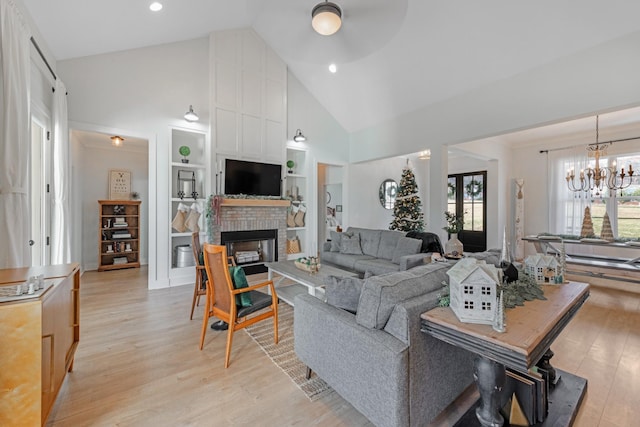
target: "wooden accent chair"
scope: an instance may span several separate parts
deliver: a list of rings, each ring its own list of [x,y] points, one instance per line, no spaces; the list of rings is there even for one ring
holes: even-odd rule
[[[192,248],[195,261],[196,274],[193,298],[190,317],[192,321],[195,306],[199,305],[200,296],[206,296],[206,288],[207,276],[204,264],[200,264],[200,254],[202,250],[198,231],[197,232],[192,233]]]
[[[206,272],[209,278],[206,285],[206,306],[203,320],[200,345],[202,351],[209,318],[214,316],[228,323],[227,342],[225,360],[225,368],[228,368],[234,332],[247,327],[262,320],[273,317],[274,329],[274,343],[278,344],[278,299],[273,282],[270,280],[240,289],[235,289],[229,272],[227,252],[225,246],[205,244],[203,249]],[[252,305],[248,307],[237,306],[235,296],[244,292],[250,292]],[[259,288],[269,287],[271,295],[258,291]],[[249,317],[249,316],[259,311],[261,312]]]

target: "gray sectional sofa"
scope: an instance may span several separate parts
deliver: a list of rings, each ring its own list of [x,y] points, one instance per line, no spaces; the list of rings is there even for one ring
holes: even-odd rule
[[[417,233],[413,235],[397,231],[350,227],[343,233],[331,232],[331,241],[324,243],[320,253],[321,262],[335,265],[362,274],[368,272],[375,275],[396,271],[408,270],[424,263],[425,251],[436,251],[441,252],[441,246],[437,235],[430,233]],[[437,243],[425,243],[430,239]]]
[[[295,350],[300,360],[378,427],[425,426],[463,391],[473,381],[472,354],[435,339],[420,331],[420,314],[436,306],[450,264],[432,263],[401,271],[363,279],[351,278],[330,278],[326,283],[327,303],[308,294],[296,296],[294,307],[294,336]]]

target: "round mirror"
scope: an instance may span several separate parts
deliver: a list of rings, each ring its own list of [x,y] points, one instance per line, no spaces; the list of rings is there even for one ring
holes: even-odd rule
[[[395,180],[389,179],[385,179],[381,184],[379,188],[379,199],[381,204],[383,208],[388,209],[393,209],[397,193],[397,189],[398,185]]]

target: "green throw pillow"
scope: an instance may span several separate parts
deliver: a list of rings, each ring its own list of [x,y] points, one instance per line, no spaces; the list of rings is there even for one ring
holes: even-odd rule
[[[236,266],[229,266],[229,272],[235,289],[239,289],[248,287],[248,283],[243,268]],[[243,307],[248,307],[252,305],[250,293],[247,292],[236,295],[236,305]]]

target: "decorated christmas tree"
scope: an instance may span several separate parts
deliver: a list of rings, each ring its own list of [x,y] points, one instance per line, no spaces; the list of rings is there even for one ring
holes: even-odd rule
[[[422,210],[421,201],[418,193],[418,189],[413,172],[407,165],[403,170],[394,206],[393,213],[394,218],[389,227],[390,230],[409,231],[422,231],[424,228],[424,216]]]
[[[595,237],[594,229],[589,206],[585,207],[584,216],[580,237],[583,238],[590,238]]]
[[[607,212],[605,212],[603,220],[603,223],[600,238],[607,241],[611,242],[615,241],[612,228],[609,216]]]

